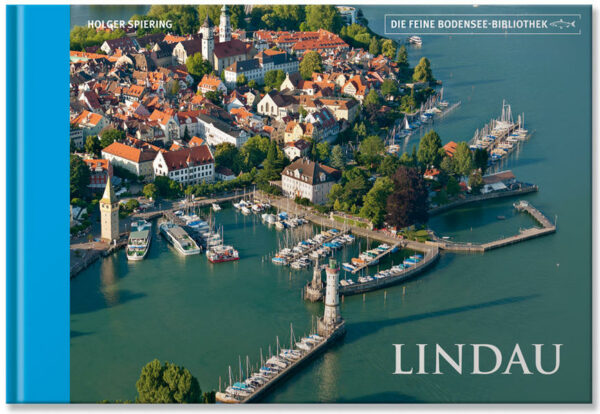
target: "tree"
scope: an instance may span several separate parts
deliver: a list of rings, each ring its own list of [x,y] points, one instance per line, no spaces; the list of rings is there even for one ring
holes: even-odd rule
[[[394,190],[394,185],[391,179],[387,177],[379,177],[375,182],[370,191],[363,197],[363,206],[360,211],[360,216],[370,220],[376,228],[382,225],[386,215],[386,207],[387,199]]]
[[[322,72],[323,69],[322,64],[322,60],[321,56],[318,52],[314,51],[309,51],[304,54],[301,61],[299,66],[299,70],[301,74],[304,79],[311,79],[313,72]],[[309,7],[322,7],[320,6],[306,6]]]
[[[236,83],[237,86],[242,86],[246,84],[247,82],[246,76],[243,74],[239,74],[237,78]]]
[[[330,165],[334,168],[340,170],[344,169],[345,161],[345,159],[342,147],[339,145],[335,145],[332,149],[330,157]]]
[[[323,29],[338,34],[343,24],[340,12],[335,6],[329,5],[307,5],[305,8],[306,17],[305,24],[305,30],[316,31],[319,29]]]
[[[356,205],[360,205],[364,196],[370,188],[370,184],[368,180],[368,176],[367,172],[359,168],[353,168],[345,171],[342,175],[342,191],[340,197],[335,197],[340,199],[341,202],[349,206]]]
[[[455,165],[455,171],[457,175],[462,176],[468,176],[473,169],[473,161],[471,152],[466,142],[460,142],[457,146],[453,157]]]
[[[196,403],[201,402],[201,390],[197,380],[186,368],[167,362],[163,365],[156,359],[143,366],[140,377],[136,383],[136,387],[138,394],[136,398],[136,402],[141,403]]]
[[[443,152],[441,139],[437,133],[433,130],[429,130],[420,140],[417,155],[417,160],[423,167],[427,168],[430,166],[438,167],[441,161]]]
[[[112,128],[102,131],[100,135],[100,145],[102,149],[104,149],[115,141],[120,142],[125,141],[126,135],[124,131]]]
[[[371,89],[365,98],[364,104],[366,108],[371,107],[377,109],[381,104],[381,99],[379,95],[375,89]]]
[[[187,126],[187,124],[184,128],[184,133],[182,139],[186,142],[187,142],[191,139]]]
[[[447,176],[453,176],[455,173],[456,169],[454,161],[452,157],[445,155],[447,156],[444,156],[440,164],[440,168],[443,173]]]
[[[469,181],[468,182],[470,188],[471,186],[471,191],[474,193],[479,193],[481,189],[483,186],[483,180],[481,172],[478,170],[474,170],[469,177]]]
[[[285,80],[286,76],[285,72],[282,70],[270,70],[265,73],[264,79],[265,87],[272,89],[279,89],[284,80]]]
[[[328,160],[330,156],[330,144],[327,142],[321,142],[316,144],[317,157],[318,157],[319,162],[321,162],[326,163]]]
[[[418,82],[430,82],[434,80],[431,69],[430,65],[430,61],[426,57],[422,57],[417,65],[414,70],[413,75],[413,81]]]
[[[449,196],[456,196],[460,191],[460,186],[457,180],[452,176],[448,179],[448,181],[446,185],[446,191]]]
[[[186,35],[197,32],[200,24],[204,21],[204,15],[201,21],[199,18],[197,6],[167,5],[153,5],[150,9],[147,15],[152,20],[169,20],[173,23],[172,32],[179,35]],[[156,30],[161,31],[161,29]]]
[[[413,94],[409,94],[407,95],[403,95],[401,99],[400,110],[407,113],[411,113],[415,110],[416,106],[416,102]]]
[[[154,183],[157,189],[157,195],[163,198],[171,199],[176,198],[182,195],[182,191],[181,187],[179,183],[165,176],[157,176],[154,181]]]
[[[394,59],[397,51],[396,46],[393,40],[389,39],[384,39],[381,45],[381,52],[382,54],[390,59]]]
[[[400,165],[400,161],[396,156],[392,155],[386,155],[377,169],[377,172],[382,175],[391,178],[397,169]]]
[[[216,105],[220,105],[222,102],[223,93],[219,90],[213,91],[212,90],[205,93],[204,92],[204,97],[206,98]]]
[[[255,167],[258,167],[267,157],[270,147],[270,139],[259,135],[257,135],[248,139],[242,147],[240,151],[240,155],[244,170],[248,171]]]
[[[489,155],[486,149],[478,148],[474,152],[473,156],[474,166],[475,168],[479,168],[481,171],[484,175],[488,167],[488,161]]]
[[[94,154],[95,156],[99,156],[102,148],[99,141],[98,137],[94,135],[91,135],[86,138],[86,141],[84,147],[85,152],[89,154]]]
[[[378,161],[385,149],[385,145],[381,138],[375,135],[371,135],[361,142],[360,149],[360,159],[362,164],[369,166]]]
[[[395,96],[397,95],[399,91],[397,83],[394,80],[390,79],[386,79],[382,84],[380,90],[382,95],[385,96],[392,95],[390,96]]]
[[[249,81],[247,86],[251,89],[256,89],[258,85],[257,84],[256,80],[252,79]]]
[[[158,195],[158,190],[155,184],[151,183],[144,185],[142,192],[143,194],[146,198],[155,200],[157,195]]]
[[[374,36],[373,36],[370,41],[369,48],[369,53],[374,56],[375,56],[379,55],[380,51],[380,48],[378,39]]]
[[[88,186],[90,183],[90,178],[91,174],[88,166],[81,158],[75,155],[70,155],[70,198],[84,198],[88,193]]]
[[[397,63],[399,67],[407,68],[409,67],[408,54],[405,45],[401,45],[398,51],[398,54],[396,62]]]
[[[394,183],[394,190],[387,200],[387,222],[392,225],[401,228],[416,224],[423,224],[427,222],[428,218],[428,189],[421,173],[415,168],[400,166],[392,178]]]
[[[170,87],[169,93],[171,96],[175,96],[179,93],[180,89],[180,85],[179,81],[175,80],[176,81],[172,82],[171,89]]]
[[[187,58],[186,64],[185,64],[189,74],[193,76],[196,81],[200,81],[205,74],[210,74],[213,70],[213,68],[209,61],[203,58],[201,53],[196,53]]]
[[[220,143],[215,148],[214,156],[215,162],[215,166],[222,166],[231,169],[236,175],[240,172],[242,165],[242,160],[238,148],[234,144],[228,143]]]

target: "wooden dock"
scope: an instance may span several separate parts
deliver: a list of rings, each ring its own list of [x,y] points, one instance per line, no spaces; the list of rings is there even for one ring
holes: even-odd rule
[[[372,261],[378,261],[382,258],[389,254],[393,251],[398,249],[401,245],[401,244],[402,243],[398,242],[374,258],[373,259]],[[370,262],[368,263],[367,264],[366,262],[361,265],[355,268],[356,269],[350,272],[353,274],[355,274],[368,267]]]
[[[323,242],[313,245],[308,249],[301,252],[295,253],[290,257],[286,257],[284,265],[289,265],[303,256],[308,255],[314,251],[319,249],[326,243],[330,242],[334,239],[344,235],[349,231],[346,230],[342,230],[323,240]]]

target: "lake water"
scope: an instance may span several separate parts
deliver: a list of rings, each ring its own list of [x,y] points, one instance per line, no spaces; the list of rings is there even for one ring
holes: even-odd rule
[[[525,113],[527,128],[535,134],[502,167],[512,169],[518,179],[540,185],[540,192],[523,197],[559,223],[556,234],[478,255],[444,254],[433,269],[408,283],[377,292],[346,298],[341,308],[347,323],[347,336],[337,345],[272,391],[265,402],[588,402],[591,397],[591,71],[589,7],[480,7],[476,13],[582,13],[582,36],[423,36],[423,47],[408,49],[413,64],[422,56],[430,57],[435,77],[444,81],[445,96],[451,102],[462,100],[462,105],[435,128],[444,141],[470,139],[475,130],[500,113],[503,98],[512,105],[514,113]],[[241,261],[211,266],[204,256],[180,258],[157,233],[147,259],[139,263],[128,263],[123,252],[95,264],[71,281],[71,400],[78,402],[134,398],[140,368],[154,357],[186,366],[198,379],[203,390],[218,388],[219,375],[226,379],[228,365],[237,368],[238,355],[257,361],[260,346],[265,350],[278,334],[283,344],[288,341],[290,321],[298,334],[310,329],[312,316],[321,315],[323,305],[301,301],[301,287],[311,278],[311,271],[293,271],[273,265],[263,257],[277,249],[281,234],[252,218],[226,208],[215,217],[224,227],[225,238],[240,250]],[[453,344],[489,343],[497,345],[508,359],[515,343],[519,343],[532,369],[533,355],[531,344],[562,344],[561,367],[555,375],[498,375],[480,376],[468,375],[471,365],[465,353],[465,376],[448,371],[443,375],[394,375],[394,344],[406,343],[405,366],[417,366],[416,343],[439,344],[452,351]],[[529,217],[513,212],[511,199],[457,209],[432,219],[429,225],[438,233],[462,241],[487,241],[535,224]],[[382,33],[384,13],[459,13],[473,10],[467,7],[386,7],[362,7],[373,30]],[[431,368],[435,360],[428,355],[425,363]],[[79,10],[79,16],[98,12]],[[345,253],[348,259],[358,243]]]

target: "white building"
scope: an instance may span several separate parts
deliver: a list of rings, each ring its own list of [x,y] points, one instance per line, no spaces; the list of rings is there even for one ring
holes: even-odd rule
[[[247,81],[253,80],[260,84],[264,83],[265,74],[270,71],[277,70],[281,70],[286,73],[294,73],[299,71],[299,63],[298,59],[282,51],[265,50],[252,59],[236,62],[229,66],[225,70],[225,81],[228,86],[235,86],[237,80],[240,75],[244,75]]]
[[[205,145],[200,145],[189,148],[182,148],[175,151],[164,152],[160,152],[156,157],[153,164],[155,177],[162,176],[166,176],[171,179],[185,185],[190,184],[199,184],[203,182],[210,183],[214,181],[215,172],[214,159],[209,147]]]
[[[239,148],[247,141],[249,137],[247,132],[241,129],[235,127],[218,119],[202,114],[198,114],[198,125],[199,135],[204,138],[209,145],[214,146],[224,143],[230,143]]]
[[[339,177],[339,171],[330,167],[311,161],[306,158],[299,158],[286,167],[282,172],[282,189],[283,193],[286,197],[293,198],[298,197],[305,198],[315,204],[322,204],[326,202],[331,188],[337,181]]]

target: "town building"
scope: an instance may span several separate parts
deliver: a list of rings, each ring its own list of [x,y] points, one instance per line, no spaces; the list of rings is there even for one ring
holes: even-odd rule
[[[299,140],[286,143],[286,144],[283,150],[287,158],[293,161],[298,158],[308,156],[311,146],[307,141],[303,139],[299,139]]]
[[[135,146],[118,142],[114,142],[102,150],[101,154],[102,158],[107,160],[114,166],[118,166],[138,176],[142,176],[146,179],[152,179],[154,173],[153,162],[158,152],[160,152],[158,148],[139,140],[135,140]]]
[[[199,93],[200,92],[203,94],[210,92],[220,92],[224,94],[228,93],[227,92],[227,88],[224,83],[219,77],[211,75],[205,74],[199,83],[197,88]]]
[[[214,159],[212,153],[207,145],[200,145],[191,147],[179,149],[175,151],[161,152],[156,156],[153,163],[154,173],[155,177],[161,176],[165,176],[184,185],[193,184],[199,184],[203,182],[210,183],[214,181],[215,173]]]
[[[215,43],[214,32],[214,28],[210,19],[207,15],[205,20],[201,26],[197,35],[193,38],[180,41],[173,49],[173,58],[180,64],[185,64],[188,58],[199,52],[204,59],[208,60],[216,71],[218,73],[235,62],[249,59],[255,51],[251,43],[246,43],[238,39],[231,38],[231,32],[230,21],[226,4],[221,11],[221,27],[219,31],[219,41]]]
[[[298,197],[305,198],[315,204],[321,204],[325,203],[332,186],[337,182],[340,176],[340,172],[333,168],[317,163],[306,158],[298,158],[285,168],[281,173],[282,179],[281,186],[283,193],[286,197],[293,198]]]
[[[79,127],[83,132],[83,139],[84,139],[91,135],[98,135],[102,129],[109,125],[109,122],[106,117],[101,114],[91,112],[85,109],[81,114],[71,121],[71,125]]]
[[[226,68],[224,72],[226,82],[228,86],[234,86],[241,75],[244,75],[247,81],[253,80],[259,84],[263,84],[265,75],[268,71],[281,70],[286,73],[296,73],[299,69],[299,63],[298,59],[283,51],[270,50],[261,51],[255,58],[236,62]]]
[[[103,196],[99,202],[99,206],[101,215],[101,238],[103,241],[111,243],[119,238],[119,203],[113,189],[110,177],[108,177]]]
[[[249,134],[245,131],[219,119],[199,113],[198,118],[199,123],[198,126],[199,135],[203,136],[209,145],[214,146],[224,143],[230,143],[239,148],[248,140]]]
[[[84,161],[88,166],[90,170],[90,184],[87,186],[94,191],[96,190],[105,188],[108,182],[108,178],[113,176],[113,167],[107,159],[84,159]]]

